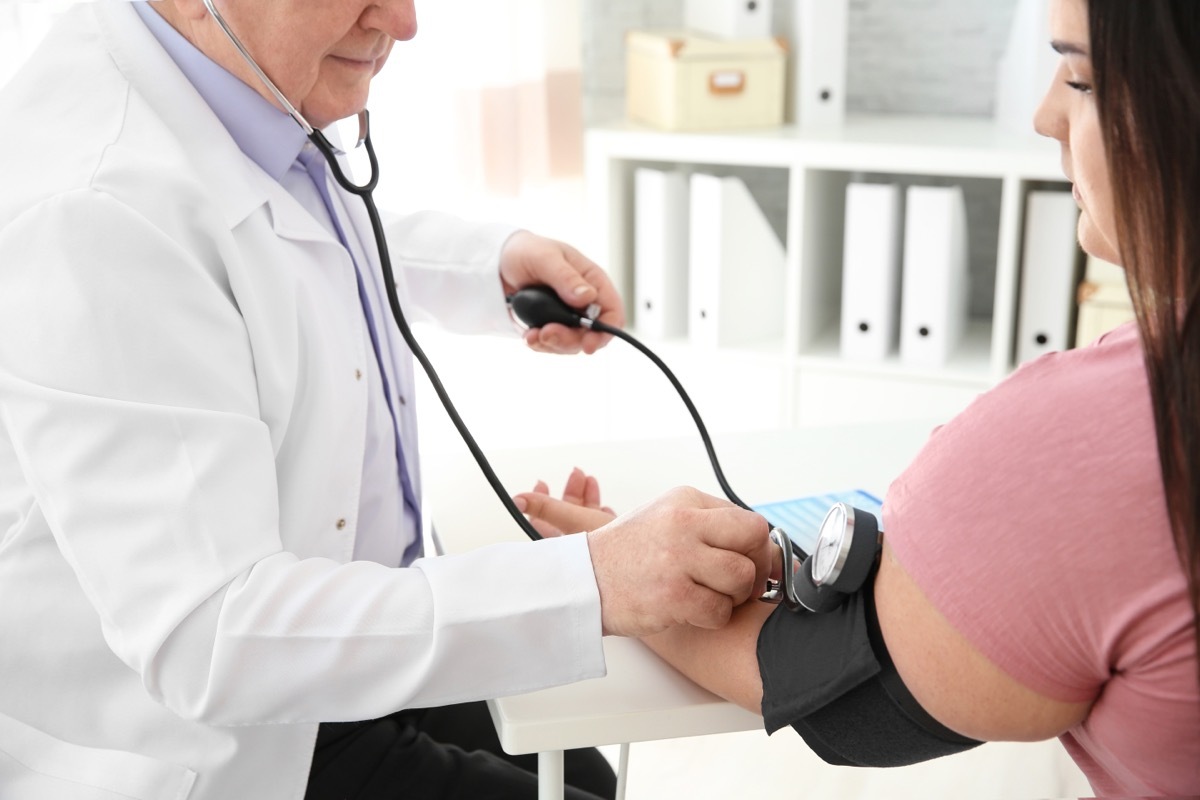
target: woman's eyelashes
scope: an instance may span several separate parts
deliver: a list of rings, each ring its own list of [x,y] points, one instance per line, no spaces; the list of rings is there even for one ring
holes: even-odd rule
[[[1084,94],[1091,94],[1093,90],[1091,84],[1079,81],[1069,80],[1065,83],[1069,87]]]

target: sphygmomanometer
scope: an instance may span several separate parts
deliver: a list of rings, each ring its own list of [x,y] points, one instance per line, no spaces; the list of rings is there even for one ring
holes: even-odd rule
[[[799,559],[783,555],[782,587],[778,588],[783,603],[797,614],[774,613],[766,621],[758,639],[757,654],[763,686],[762,711],[769,734],[789,724],[823,760],[836,765],[881,767],[906,765],[967,750],[981,743],[948,729],[924,710],[901,679],[889,654],[875,610],[874,577],[878,567],[882,536],[874,515],[839,502],[825,514],[812,555]],[[772,530],[772,541],[785,553],[791,550],[787,538]]]
[[[764,685],[763,712],[768,731],[791,724],[820,756],[830,763],[875,766],[913,763],[971,747],[979,743],[953,734],[922,710],[893,668],[874,613],[872,585],[881,547],[878,526],[871,514],[838,503],[826,515],[813,555],[799,551],[782,530],[771,530],[771,539],[780,554],[780,572],[761,599],[784,605],[769,618],[759,638],[758,657]],[[213,0],[204,0],[205,7],[256,75],[323,154],[333,177],[343,189],[362,198],[370,219],[391,311],[403,338],[429,378],[446,411],[505,508],[531,539],[542,537],[514,504],[451,402],[432,365],[416,341],[400,307],[386,239],[372,193],[378,181],[378,164],[370,137],[369,116],[365,110],[358,115],[358,146],[365,146],[371,172],[365,182],[357,185],[346,174],[337,158],[345,153],[335,148],[320,130],[314,129],[265,74],[216,9]],[[604,332],[627,341],[652,360],[672,382],[694,419],[723,492],[734,504],[750,509],[732,490],[721,471],[714,448],[696,408],[678,380],[660,358],[626,332],[600,322],[594,313],[569,308],[548,287],[527,287],[507,298],[514,315],[532,329],[554,322]]]
[[[768,733],[790,724],[819,756],[830,764],[879,767],[906,765],[969,749],[981,743],[946,728],[924,710],[905,686],[889,656],[875,612],[873,586],[882,547],[882,536],[875,515],[843,503],[835,503],[824,516],[812,554],[803,553],[780,528],[773,528],[769,536],[780,557],[778,578],[772,578],[760,599],[783,607],[767,619],[758,640],[757,653],[764,690],[761,710]],[[532,328],[553,322],[605,332],[629,342],[656,363],[678,391],[697,425],[722,490],[733,503],[748,509],[728,485],[698,411],[675,376],[657,356],[626,332],[601,323],[588,314],[569,308],[547,287],[533,287],[516,292],[509,300],[515,315]]]

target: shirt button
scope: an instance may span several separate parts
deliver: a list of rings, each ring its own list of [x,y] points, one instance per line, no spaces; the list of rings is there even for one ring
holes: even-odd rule
[[[357,380],[361,380],[363,376],[363,374],[361,370],[356,368],[355,373],[355,379]]]
[[[336,522],[336,528],[340,531],[345,529],[347,522],[343,517]]]
[[[406,406],[407,404],[406,396],[400,395],[398,397],[399,402],[402,406]]]

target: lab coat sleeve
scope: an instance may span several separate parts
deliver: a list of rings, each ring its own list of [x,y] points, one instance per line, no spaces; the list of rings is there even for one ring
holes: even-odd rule
[[[0,418],[36,501],[26,525],[35,527],[39,514],[94,609],[111,650],[139,675],[149,693],[179,715],[215,724],[290,723],[372,718],[397,709],[508,694],[604,674],[598,599],[585,537],[515,545],[393,569],[372,563],[298,557],[284,549],[280,532],[274,445],[257,407],[254,352],[214,247],[190,249],[107,194],[84,190],[46,200],[0,231]]]
[[[415,311],[415,319],[435,322],[448,330],[458,333],[492,333],[516,336],[518,329],[507,311],[499,274],[499,257],[505,242],[518,229],[503,224],[470,222],[444,213],[428,211],[390,218],[386,223],[388,242],[395,268],[402,275]]]

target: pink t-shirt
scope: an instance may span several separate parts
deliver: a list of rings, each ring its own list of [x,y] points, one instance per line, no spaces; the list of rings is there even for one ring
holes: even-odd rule
[[[1131,322],[1090,347],[1046,356],[1019,368],[1007,381],[979,397],[964,413],[935,432],[911,466],[889,487],[884,512],[885,535],[901,564],[950,623],[994,663],[1029,689],[1064,702],[1096,701],[1086,720],[1060,737],[1098,794],[1179,795],[1200,793],[1200,697],[1190,603],[1185,578],[1167,523],[1151,406],[1137,329]]]

